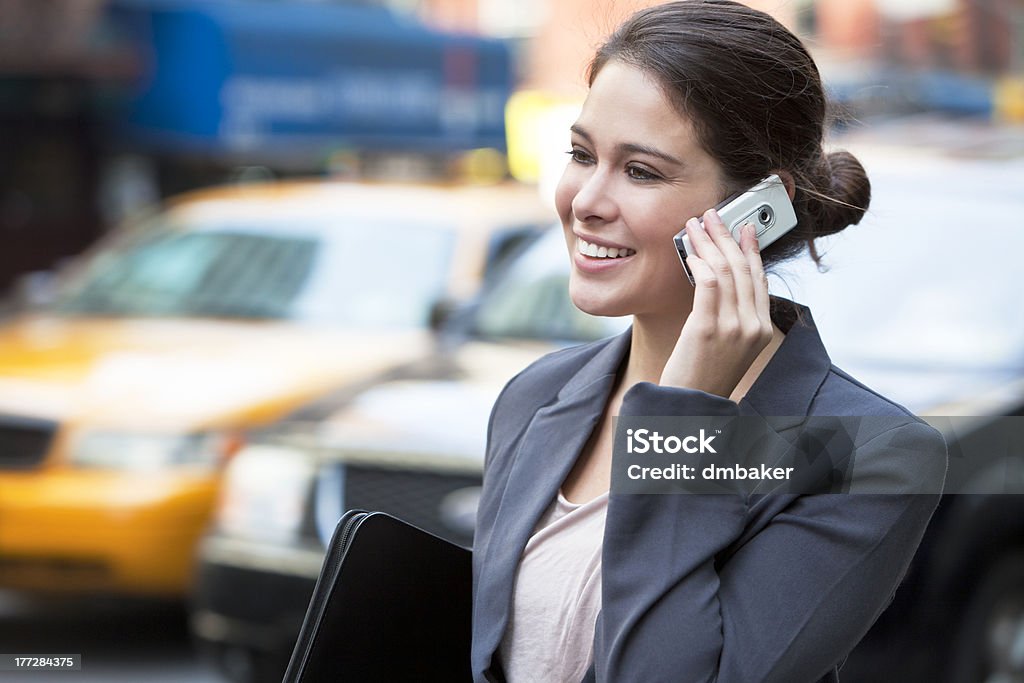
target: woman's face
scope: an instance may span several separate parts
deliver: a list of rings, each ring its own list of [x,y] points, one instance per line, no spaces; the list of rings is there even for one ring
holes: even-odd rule
[[[693,294],[671,240],[688,218],[700,215],[723,199],[721,166],[699,146],[690,120],[678,113],[652,78],[637,68],[614,60],[602,68],[593,83],[580,116],[571,129],[572,155],[556,190],[556,204],[573,264],[569,291],[576,306],[590,314],[607,316],[661,314],[681,316],[690,310]]]

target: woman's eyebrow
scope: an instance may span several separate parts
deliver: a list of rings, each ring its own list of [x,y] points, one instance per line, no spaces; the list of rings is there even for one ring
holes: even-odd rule
[[[636,153],[653,156],[674,164],[681,166],[685,166],[684,162],[676,157],[649,146],[637,143],[620,143],[617,147],[620,151],[628,153]],[[576,124],[570,127],[571,132],[583,137],[587,142],[593,144],[593,139],[583,128]]]

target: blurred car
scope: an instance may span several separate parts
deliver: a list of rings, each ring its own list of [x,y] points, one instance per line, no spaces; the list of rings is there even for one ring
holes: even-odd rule
[[[215,523],[202,545],[191,627],[235,679],[251,681],[280,678],[322,559],[323,545],[340,514],[347,508],[382,509],[467,546],[471,539],[489,408],[503,383],[531,360],[557,345],[510,341],[521,337],[578,342],[615,331],[590,320],[578,333],[566,293],[567,261],[561,236],[554,233],[525,251],[483,297],[466,325],[471,335],[450,354],[407,366],[406,373],[308,412],[309,424],[284,424],[246,447],[232,463]],[[1017,313],[1016,263],[1024,235],[1011,220],[1023,207],[1013,172],[902,157],[866,156],[874,187],[872,209],[862,224],[818,244],[830,272],[823,276],[808,258],[785,265],[771,276],[772,292],[809,304],[833,362],[874,388],[943,425],[942,416],[975,416],[979,433],[1002,415],[1024,415],[1024,318]],[[896,599],[841,668],[844,682],[890,681],[968,683],[1020,680],[1024,623],[1024,497],[1011,495],[949,495],[941,502]],[[967,491],[970,479],[990,467],[1024,467],[1024,453],[994,454],[987,462],[951,463],[949,480]],[[980,232],[966,238],[968,219]],[[953,176],[958,192],[947,191]],[[968,248],[976,240],[989,248]]]
[[[773,279],[773,290],[809,304],[833,362],[871,387],[906,406],[948,433],[951,422],[971,427],[955,434],[962,442],[983,440],[1001,424],[1024,430],[1024,318],[1020,312],[1018,253],[1024,249],[1024,234],[1016,218],[1024,208],[1024,158],[993,161],[942,158],[914,151],[878,149],[863,158],[872,180],[872,208],[863,223],[817,243],[828,272],[823,275],[807,260],[790,263]],[[891,681],[959,683],[1007,683],[1024,680],[1024,494],[1024,451],[1003,448],[967,458],[955,450],[950,455],[946,494],[938,507],[907,576],[891,604],[839,671],[844,683]],[[997,495],[985,481],[996,472],[1005,492]]]
[[[243,434],[349,385],[363,384],[428,351],[435,342],[430,323],[444,303],[475,294],[487,268],[515,241],[551,219],[533,189],[513,186],[459,187],[311,182],[227,187],[196,192],[170,202],[165,209],[117,230],[69,270],[52,305],[5,320],[0,328],[0,588],[184,597],[191,586],[195,546],[210,516],[224,466],[241,445]]]

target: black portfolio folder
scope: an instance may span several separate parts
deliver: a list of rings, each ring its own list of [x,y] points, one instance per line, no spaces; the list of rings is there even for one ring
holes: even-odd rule
[[[472,564],[471,551],[381,512],[348,511],[336,526],[283,683],[360,683],[416,681],[470,681],[471,601]]]

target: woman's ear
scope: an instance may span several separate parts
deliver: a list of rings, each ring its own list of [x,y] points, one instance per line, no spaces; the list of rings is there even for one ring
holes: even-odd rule
[[[785,170],[777,169],[772,171],[772,172],[780,177],[786,189],[788,195],[791,201],[795,198],[795,182],[792,174]]]

